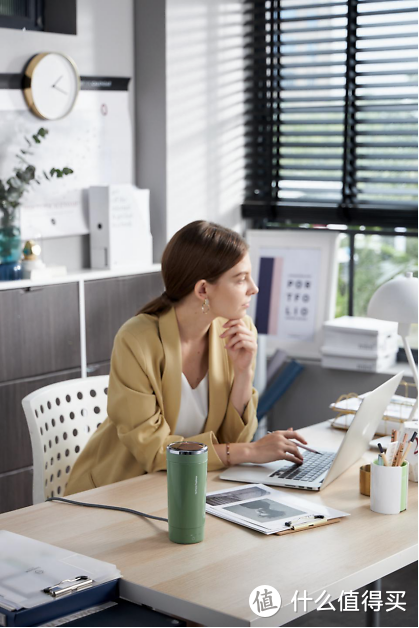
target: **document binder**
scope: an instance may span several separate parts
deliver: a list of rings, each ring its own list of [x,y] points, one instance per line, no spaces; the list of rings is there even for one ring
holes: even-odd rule
[[[118,582],[121,574],[115,565],[0,529],[0,626],[31,626],[43,624],[66,615],[74,613],[108,601],[118,600]]]
[[[55,598],[52,602],[28,609],[24,608],[13,611],[2,607],[1,597],[0,599],[0,626],[15,626],[26,627],[35,626],[49,622],[61,617],[110,601],[117,601],[119,598],[119,580],[113,580],[82,591],[72,593],[63,597]]]

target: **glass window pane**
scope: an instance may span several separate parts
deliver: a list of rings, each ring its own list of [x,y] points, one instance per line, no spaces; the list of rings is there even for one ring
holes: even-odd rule
[[[350,242],[348,234],[341,234],[340,239],[338,255],[338,280],[335,317],[338,318],[349,314],[349,277],[350,255]]]
[[[418,277],[418,237],[407,237],[403,235],[383,236],[378,233],[373,235],[356,234],[355,239],[355,266],[354,289],[354,316],[366,316],[369,302],[372,296],[378,287],[406,271],[414,271],[414,276]],[[417,325],[412,325],[412,333],[409,339],[411,348],[418,348]]]

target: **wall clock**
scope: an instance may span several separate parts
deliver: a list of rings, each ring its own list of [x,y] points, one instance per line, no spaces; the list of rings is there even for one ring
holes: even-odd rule
[[[23,82],[23,89],[26,102],[34,114],[43,119],[56,120],[64,117],[70,113],[74,106],[80,89],[80,77],[74,61],[66,55],[54,52],[36,54],[29,62],[25,70]]]

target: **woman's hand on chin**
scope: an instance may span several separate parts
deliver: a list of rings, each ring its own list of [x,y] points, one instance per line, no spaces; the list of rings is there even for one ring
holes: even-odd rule
[[[243,319],[230,319],[222,326],[227,329],[219,336],[226,339],[225,347],[232,362],[235,373],[250,371],[252,363],[257,352],[257,342],[254,334],[245,324]]]

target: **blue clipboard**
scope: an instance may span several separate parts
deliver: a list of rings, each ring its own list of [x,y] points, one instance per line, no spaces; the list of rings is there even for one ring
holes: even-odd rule
[[[15,611],[11,611],[2,607],[0,602],[0,626],[16,626],[27,627],[40,625],[54,620],[86,609],[110,601],[117,601],[119,598],[119,579],[92,586],[91,588],[69,594],[63,597],[55,599],[51,602],[28,609],[23,608]]]

